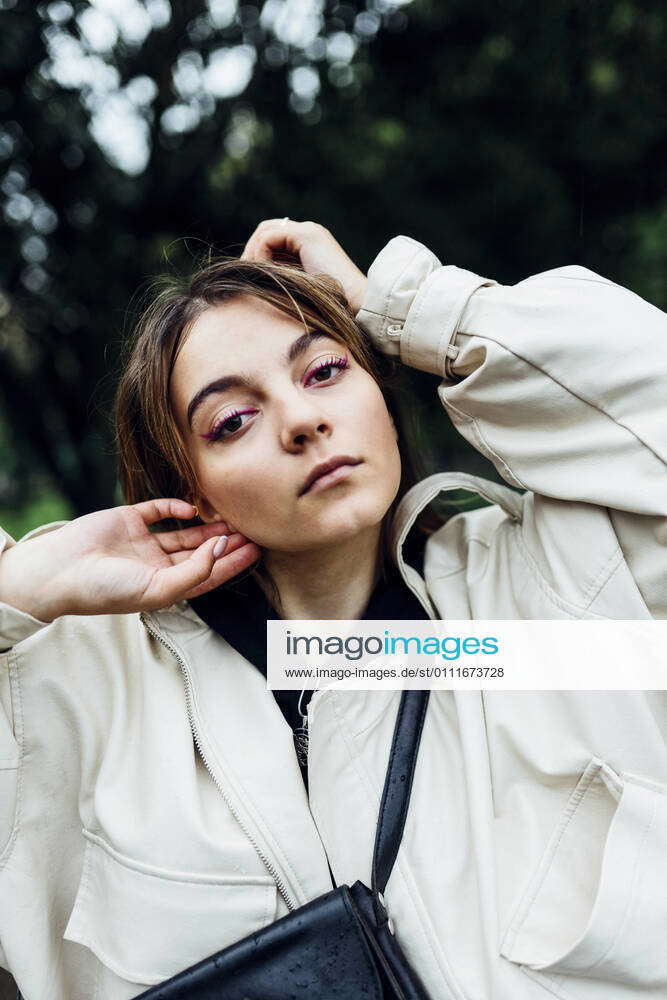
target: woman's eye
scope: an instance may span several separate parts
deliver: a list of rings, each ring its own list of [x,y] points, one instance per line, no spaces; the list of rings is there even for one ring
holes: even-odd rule
[[[320,364],[308,374],[306,381],[324,382],[334,378],[349,366],[348,358],[330,358]]]
[[[246,410],[244,411],[237,411],[220,420],[214,427],[212,431],[204,436],[208,441],[215,441],[231,437],[235,433],[243,427],[248,421],[242,418],[254,415],[255,410]]]

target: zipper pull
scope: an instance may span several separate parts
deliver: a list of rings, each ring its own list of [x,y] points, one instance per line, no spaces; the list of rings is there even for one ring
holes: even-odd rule
[[[303,767],[307,767],[308,757],[309,731],[308,726],[308,716],[303,714],[302,707],[302,699],[306,689],[301,691],[298,703],[297,710],[301,717],[301,725],[294,730],[293,736],[296,754],[299,764]]]

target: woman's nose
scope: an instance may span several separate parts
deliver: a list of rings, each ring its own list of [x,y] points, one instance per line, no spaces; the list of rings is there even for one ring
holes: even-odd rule
[[[282,446],[288,451],[299,450],[309,441],[315,440],[320,437],[328,437],[332,431],[332,426],[330,420],[323,412],[317,401],[301,397],[291,401],[285,406],[282,421],[280,434]]]

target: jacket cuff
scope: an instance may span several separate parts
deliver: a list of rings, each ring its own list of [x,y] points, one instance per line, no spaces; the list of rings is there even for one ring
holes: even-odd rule
[[[44,628],[50,623],[40,621],[28,613],[20,610],[10,605],[0,602],[0,652],[3,652]]]
[[[458,349],[454,342],[460,320],[470,297],[480,287],[493,285],[497,282],[452,265],[442,266],[437,257],[423,245],[408,237],[398,236],[391,240],[369,268],[367,289],[357,320],[378,350],[387,355],[399,356],[404,363],[421,370],[451,378],[450,363],[457,357]]]
[[[461,319],[471,296],[481,287],[493,285],[497,283],[451,264],[440,268],[423,281],[413,300],[400,339],[400,354],[403,362],[415,368],[452,379],[451,365],[457,358],[459,349],[455,342]]]
[[[377,350],[387,355],[399,356],[399,344],[402,328],[421,282],[441,265],[439,259],[420,243],[406,236],[396,236],[388,243],[372,263],[368,273],[368,282],[363,302],[356,319]]]
[[[28,613],[18,609],[13,606],[0,601],[0,654],[50,624],[37,619]],[[4,529],[0,528],[0,557],[2,552],[14,546],[16,542]],[[29,534],[39,533],[41,529],[37,529]]]

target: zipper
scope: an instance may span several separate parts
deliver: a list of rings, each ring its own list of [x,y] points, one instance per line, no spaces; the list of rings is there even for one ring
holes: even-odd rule
[[[189,723],[195,745],[205,767],[229,809],[276,883],[277,888],[285,903],[290,911],[297,909],[299,904],[290,894],[278,871],[263,851],[247,828],[219,780],[203,748],[201,739],[196,727],[192,705],[192,681],[187,666],[177,651],[150,623],[144,613],[140,613],[140,620],[150,635],[163,645],[174,656],[178,663],[185,681],[186,707]]]
[[[299,764],[303,767],[307,767],[308,761],[309,733],[309,724],[307,710],[305,715],[301,706],[303,697],[307,689],[302,689],[298,702],[297,711],[301,719],[301,724],[294,730],[293,739]]]

